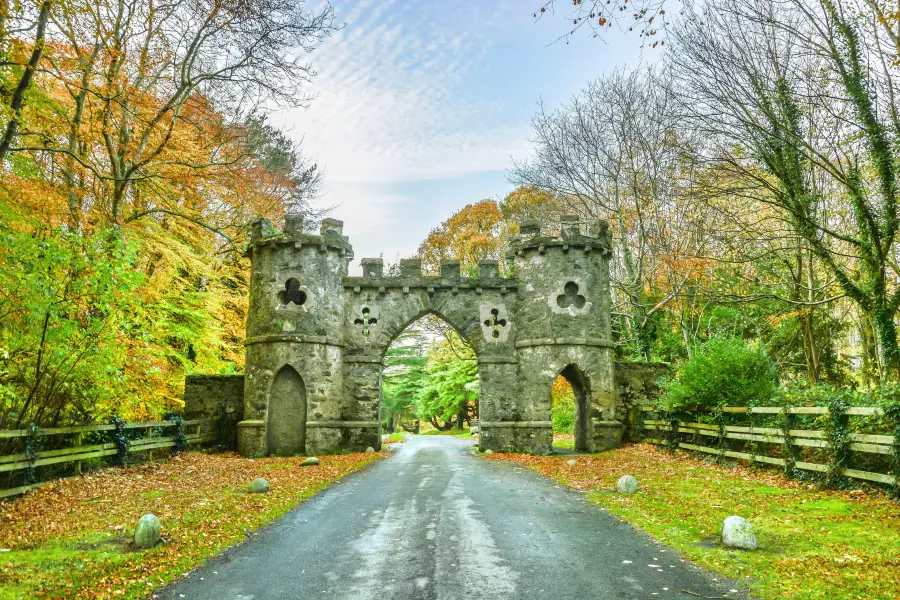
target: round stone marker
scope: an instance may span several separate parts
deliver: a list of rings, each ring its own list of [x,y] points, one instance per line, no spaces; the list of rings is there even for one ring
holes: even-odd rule
[[[250,483],[248,487],[248,493],[267,493],[270,489],[269,483],[263,478],[257,478]]]
[[[749,550],[753,550],[758,548],[757,540],[752,526],[749,521],[744,518],[737,516],[730,516],[725,519],[723,524],[721,536],[723,544],[727,547]]]
[[[301,466],[310,466],[319,465],[319,459],[316,457],[309,457],[300,462]]]
[[[375,451],[376,450],[372,447],[367,447],[365,451],[367,453],[374,453]]]
[[[577,465],[577,461],[575,459],[571,459],[567,461],[567,464],[570,466],[575,466]]]
[[[484,451],[484,455],[489,455],[493,454],[493,451],[490,449],[488,449]]]
[[[616,486],[617,492],[624,494],[635,494],[639,486],[637,481],[632,475],[624,475],[618,479]]]
[[[140,518],[136,526],[134,533],[134,546],[140,549],[149,549],[154,547],[159,541],[161,532],[161,525],[159,519],[151,513],[147,513]]]

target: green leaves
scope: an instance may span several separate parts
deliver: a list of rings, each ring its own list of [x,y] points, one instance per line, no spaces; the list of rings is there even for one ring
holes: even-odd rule
[[[668,383],[664,404],[668,410],[690,407],[745,406],[770,399],[776,387],[777,370],[762,348],[748,346],[740,339],[715,337],[698,346],[692,358],[682,363],[674,380]]]
[[[118,404],[132,399],[125,391],[123,373],[128,356],[122,351],[121,340],[140,302],[137,291],[143,278],[134,268],[135,248],[115,229],[89,234],[72,233],[61,228],[48,227],[21,217],[0,204],[0,347],[0,422],[13,427],[31,421],[41,424],[69,418],[76,421],[102,419],[118,411]]]

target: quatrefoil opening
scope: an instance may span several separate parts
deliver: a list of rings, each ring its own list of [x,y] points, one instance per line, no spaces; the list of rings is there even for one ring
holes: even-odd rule
[[[361,332],[364,337],[368,337],[371,333],[370,326],[376,325],[378,321],[376,317],[372,316],[369,307],[363,307],[361,313],[362,313],[361,317],[358,317],[353,321],[354,325],[361,327]]]
[[[499,318],[499,309],[493,308],[490,312],[491,317],[484,321],[484,326],[490,329],[492,337],[496,338],[500,337],[502,328],[506,327],[507,323],[506,319],[502,318]]]
[[[278,294],[279,300],[282,305],[289,305],[293,303],[298,306],[303,306],[307,300],[307,293],[302,289],[298,280],[294,278],[289,278],[285,283],[285,289]]]
[[[566,309],[573,307],[578,310],[583,309],[587,302],[585,296],[579,293],[579,286],[576,282],[570,281],[564,285],[564,293],[557,296],[557,303],[559,307]]]

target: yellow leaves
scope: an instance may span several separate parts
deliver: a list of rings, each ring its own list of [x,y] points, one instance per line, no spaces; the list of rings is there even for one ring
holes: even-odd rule
[[[463,272],[476,266],[479,260],[487,258],[498,258],[502,241],[500,235],[501,214],[497,203],[492,200],[484,200],[464,207],[431,232],[418,249],[426,272],[437,273],[441,259],[460,259]]]

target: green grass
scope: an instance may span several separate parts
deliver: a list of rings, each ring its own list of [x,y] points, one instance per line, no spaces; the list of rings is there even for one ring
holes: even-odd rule
[[[553,444],[552,444],[554,448],[575,450],[575,442],[574,438],[565,438],[563,439],[554,439]]]
[[[420,435],[447,435],[461,437],[472,437],[469,428],[458,429],[454,427],[449,430],[445,431],[440,431],[436,429],[429,429],[421,432]]]
[[[760,599],[792,598],[822,600],[840,598],[897,599],[900,595],[900,506],[877,493],[825,491],[784,478],[776,471],[737,467],[720,467],[687,455],[675,457],[648,445],[640,445],[579,459],[577,467],[568,466],[564,458],[495,455],[489,458],[518,461],[573,488],[594,491],[586,496],[593,503],[684,554],[695,563],[744,584]],[[760,549],[752,552],[727,550],[717,542],[722,522],[730,514],[749,518],[757,533]],[[640,481],[639,493],[629,497],[611,493],[618,477],[629,472]]]
[[[393,432],[382,441],[389,443],[401,443],[406,441],[406,434],[399,432]]]

